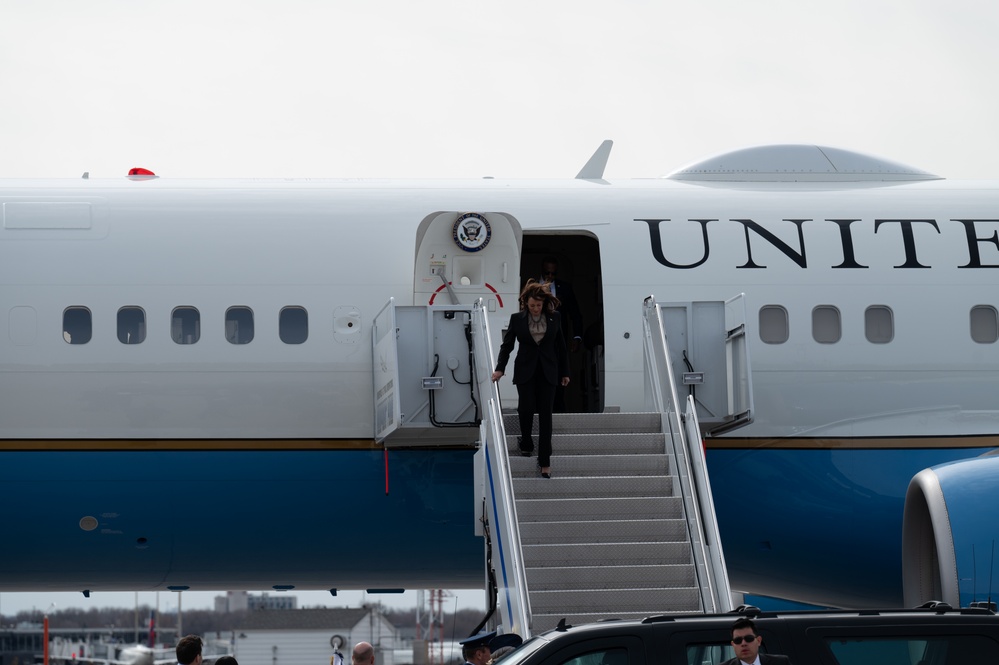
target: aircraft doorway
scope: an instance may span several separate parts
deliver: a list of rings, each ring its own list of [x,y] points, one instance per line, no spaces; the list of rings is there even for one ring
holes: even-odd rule
[[[557,263],[556,279],[570,284],[579,309],[581,330],[575,330],[575,325],[563,310],[563,325],[569,326],[569,340],[576,336],[581,338],[577,350],[569,350],[570,382],[564,393],[565,412],[602,412],[604,408],[603,379],[603,311],[601,266],[598,240],[594,236],[587,234],[532,234],[526,231],[523,235],[520,272],[522,285],[528,278],[541,279],[542,265],[546,258],[554,258]],[[560,296],[556,281],[556,297]]]

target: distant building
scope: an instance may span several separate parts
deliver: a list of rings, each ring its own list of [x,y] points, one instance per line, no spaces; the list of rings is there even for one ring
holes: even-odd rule
[[[402,645],[395,627],[374,606],[354,609],[346,608],[287,610],[264,610],[252,611],[236,626],[234,654],[241,665],[327,665],[334,651],[333,644],[337,644],[348,665],[353,645],[360,641],[370,642],[376,649],[376,665],[400,665],[402,661],[397,662],[393,653]]]
[[[215,612],[220,613],[225,613],[243,611],[248,610],[248,599],[249,595],[247,591],[228,591],[225,596],[215,596]]]
[[[269,596],[266,592],[259,596],[255,595],[250,595],[247,600],[247,605],[249,610],[297,610],[297,597],[287,595]]]
[[[261,595],[252,595],[245,591],[228,591],[225,596],[215,596],[215,611],[221,613],[234,612],[250,610],[297,610],[297,597],[283,594],[276,596],[270,596],[266,592]]]
[[[98,659],[115,659],[117,649],[145,641],[148,635],[147,629],[116,627],[96,628],[50,628],[49,633],[50,660],[75,657],[81,661],[88,657]],[[20,622],[16,627],[0,627],[0,665],[22,665],[42,662],[44,650],[44,629],[41,623]],[[157,628],[159,638],[173,644],[176,640],[176,628]]]

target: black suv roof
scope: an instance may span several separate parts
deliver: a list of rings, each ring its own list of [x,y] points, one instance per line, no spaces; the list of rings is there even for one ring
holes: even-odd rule
[[[980,654],[975,662],[999,662],[999,616],[986,607],[956,608],[939,602],[918,608],[863,610],[808,610],[764,611],[748,606],[726,614],[677,614],[650,616],[642,620],[610,620],[573,626],[563,624],[530,640],[502,661],[502,665],[719,665],[735,655],[730,643],[732,623],[743,617],[752,619],[763,639],[762,653],[788,655],[795,664],[820,663],[851,665],[963,665],[967,654]]]

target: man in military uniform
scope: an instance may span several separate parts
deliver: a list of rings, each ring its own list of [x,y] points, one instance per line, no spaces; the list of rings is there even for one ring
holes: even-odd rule
[[[465,639],[459,642],[462,648],[462,655],[467,665],[486,665],[491,658],[490,641],[497,636],[496,630],[488,632],[481,632]]]

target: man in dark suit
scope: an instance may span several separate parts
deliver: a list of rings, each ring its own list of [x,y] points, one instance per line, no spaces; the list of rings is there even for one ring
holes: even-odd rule
[[[581,312],[571,283],[557,277],[558,267],[558,260],[552,256],[545,256],[542,261],[541,277],[538,281],[542,284],[547,284],[552,295],[559,300],[559,305],[556,311],[560,314],[562,335],[570,352],[576,352],[580,348],[583,331]],[[558,385],[556,389],[554,411],[561,413],[566,411],[564,386]]]
[[[789,657],[782,655],[759,653],[762,640],[753,621],[746,618],[741,618],[732,625],[731,631],[732,637],[731,641],[737,657],[726,661],[721,665],[791,665]]]
[[[559,300],[560,304],[556,311],[560,313],[563,325],[562,332],[564,338],[570,351],[576,351],[579,347],[583,330],[581,312],[571,284],[557,277],[558,267],[558,262],[555,257],[549,256],[543,259],[540,279],[538,281],[542,284],[548,284],[551,294]],[[570,324],[572,337],[570,337]]]

